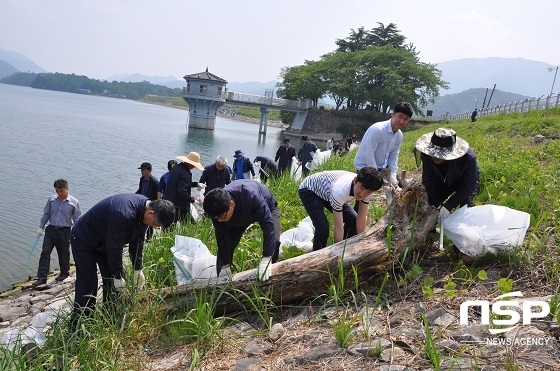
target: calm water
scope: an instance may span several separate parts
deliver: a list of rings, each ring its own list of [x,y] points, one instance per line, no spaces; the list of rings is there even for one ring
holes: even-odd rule
[[[220,153],[226,155],[232,164],[234,151],[241,148],[251,160],[257,155],[273,157],[281,141],[281,130],[269,127],[266,138],[258,136],[258,125],[217,118],[215,131],[185,129],[189,112],[125,100],[50,91],[0,84],[0,132],[2,175],[0,189],[3,199],[0,209],[0,291],[9,289],[12,283],[18,282],[36,274],[42,239],[27,264],[25,259],[35,239],[42,211],[49,196],[54,193],[53,182],[57,177],[69,180],[70,194],[78,198],[83,212],[105,197],[118,193],[135,193],[141,172],[137,169],[142,162],[152,162],[154,174],[158,179],[166,170],[167,161],[191,151],[200,152],[202,165],[211,164]],[[58,268],[56,252],[51,255],[51,269]],[[202,173],[194,168],[193,179],[197,180]]]

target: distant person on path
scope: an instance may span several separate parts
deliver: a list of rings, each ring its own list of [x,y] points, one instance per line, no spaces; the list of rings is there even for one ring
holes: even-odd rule
[[[218,248],[217,261],[217,272],[219,277],[226,278],[231,276],[231,266],[235,250],[238,245],[243,234],[250,225],[258,222],[263,232],[263,249],[262,258],[257,270],[257,276],[259,280],[264,281],[268,280],[271,274],[271,265],[277,261],[279,252],[281,227],[280,222],[280,213],[277,207],[277,201],[268,188],[263,184],[250,180],[243,179],[233,182],[222,189],[214,189],[205,196],[203,207],[206,214],[212,218]]]
[[[278,169],[280,174],[284,173],[287,169],[289,173],[290,172],[292,165],[293,158],[296,154],[295,149],[291,144],[289,138],[283,138],[283,144],[278,149],[275,156],[275,159],[278,163]]]
[[[413,114],[412,106],[406,102],[399,102],[394,107],[389,120],[376,123],[369,127],[363,137],[354,161],[354,165],[357,170],[367,166],[380,170],[388,167],[391,171],[391,176],[390,183],[395,186],[399,183],[397,179],[398,163],[399,154],[403,136],[401,129],[405,127],[408,123]]]
[[[244,157],[244,153],[240,150],[236,150],[234,156],[235,159],[233,165],[233,175],[232,180],[245,179],[251,179],[251,175],[255,177],[255,173],[253,164],[248,157]]]
[[[478,111],[476,107],[475,109],[472,113],[471,118],[471,122],[475,122],[476,120],[477,114],[478,116]]]
[[[141,170],[141,177],[139,183],[139,189],[134,193],[140,194],[145,196],[152,201],[158,199],[158,191],[159,183],[157,179],[151,174],[152,169],[152,165],[148,162],[143,162],[139,168],[137,168]],[[152,238],[154,231],[152,227],[148,227],[147,232],[147,238],[148,240]]]
[[[231,182],[231,178],[232,170],[228,165],[228,161],[226,157],[222,155],[218,155],[216,159],[214,164],[208,165],[205,167],[200,178],[199,183],[206,183],[206,194],[210,191],[216,188],[222,188]]]
[[[444,219],[458,206],[474,206],[473,199],[480,190],[479,168],[475,153],[466,141],[456,136],[455,130],[440,128],[433,132],[427,133],[420,137],[414,147],[421,152],[422,170],[422,183],[426,189],[430,204],[440,209],[440,217]]]
[[[44,208],[37,235],[44,235],[44,237],[37,274],[37,280],[31,284],[33,288],[47,283],[47,277],[50,271],[50,256],[54,247],[56,247],[59,263],[60,273],[54,280],[60,282],[64,281],[69,275],[70,267],[70,240],[71,228],[79,220],[81,213],[80,206],[78,200],[69,194],[68,182],[63,179],[58,179],[54,181],[55,195],[50,196]],[[45,229],[46,223],[50,224]]]
[[[265,156],[258,156],[254,159],[253,163],[260,162],[260,168],[266,172],[266,167],[269,162],[274,161],[270,158]],[[260,178],[263,183],[266,183],[268,177],[267,176],[263,171],[259,171]]]
[[[347,152],[351,150],[351,147],[354,142],[353,143],[353,138],[349,135],[346,140],[345,143],[345,151]]]
[[[326,145],[327,150],[332,150],[333,148],[334,138],[330,138],[332,139],[327,140]]]
[[[307,176],[310,172],[309,167],[314,158],[315,154],[317,150],[317,147],[314,142],[310,141],[309,137],[306,134],[301,137],[302,144],[303,143],[298,152],[298,160],[302,167],[302,172],[303,176]]]
[[[142,269],[142,262],[144,242],[147,226],[160,227],[168,227],[175,219],[175,207],[170,201],[164,200],[150,201],[147,197],[137,194],[118,194],[104,199],[95,205],[79,219],[72,231],[71,245],[76,267],[75,295],[73,312],[71,316],[71,330],[76,331],[79,318],[83,315],[90,315],[96,302],[98,286],[98,267],[102,277],[103,297],[104,302],[111,301],[118,292],[122,291],[126,285],[123,267],[123,247],[128,244],[129,256],[134,268],[133,282],[138,289],[142,289],[145,283],[145,279]]]
[[[171,201],[175,206],[175,215],[176,221],[181,220],[189,222],[193,222],[191,215],[191,204],[195,201],[191,195],[191,189],[198,186],[198,182],[192,182],[192,176],[191,169],[196,168],[200,170],[204,170],[204,168],[200,162],[200,155],[196,152],[191,152],[186,156],[177,156],[176,158],[182,161],[171,170],[163,199]]]
[[[168,180],[170,172],[173,168],[173,167],[177,165],[177,161],[175,160],[169,160],[167,164],[168,171],[162,175],[159,181],[158,188],[158,195],[157,199],[162,199],[165,192],[165,190]]]
[[[313,244],[313,251],[319,250],[327,246],[327,242],[329,235],[329,223],[324,208],[332,212],[334,219],[334,244],[365,231],[368,208],[373,192],[381,188],[383,181],[381,174],[378,170],[371,167],[364,167],[358,171],[358,174],[346,171],[327,171],[316,173],[304,179],[298,188],[299,196],[306,210],[312,221],[315,230]],[[348,203],[356,199],[359,203],[359,209],[357,213]]]

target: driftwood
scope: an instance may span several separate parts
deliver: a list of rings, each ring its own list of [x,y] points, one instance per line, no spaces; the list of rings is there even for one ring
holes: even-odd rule
[[[272,267],[272,275],[268,281],[261,283],[256,282],[256,269],[236,273],[230,282],[215,285],[215,282],[199,280],[192,284],[173,287],[165,290],[162,294],[187,295],[202,288],[223,290],[229,294],[221,296],[217,305],[218,312],[229,312],[239,310],[245,294],[252,296],[255,285],[260,285],[261,292],[266,292],[270,300],[277,305],[301,300],[324,293],[328,293],[332,278],[338,277],[341,265],[346,274],[353,274],[353,268],[360,275],[379,271],[380,267],[387,264],[389,256],[387,236],[388,225],[391,230],[390,254],[393,258],[404,253],[407,249],[411,251],[424,245],[427,236],[435,227],[438,212],[428,204],[424,187],[420,184],[413,182],[397,193],[385,213],[375,225],[361,234],[323,249],[276,263]]]

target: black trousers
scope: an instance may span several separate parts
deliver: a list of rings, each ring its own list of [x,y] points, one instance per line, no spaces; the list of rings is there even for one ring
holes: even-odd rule
[[[327,242],[329,235],[330,226],[326,215],[324,209],[329,210],[332,214],[332,207],[329,202],[324,200],[312,191],[305,189],[299,189],[299,196],[313,224],[315,230],[313,244],[313,251],[319,250],[327,246]],[[347,203],[345,203],[342,210],[343,214],[344,229],[343,236],[344,239],[351,237],[357,234],[356,224],[357,212]]]
[[[112,300],[116,293],[106,254],[101,250],[94,247],[86,243],[72,234],[71,241],[72,251],[76,267],[75,297],[74,301],[73,312],[71,318],[71,326],[74,327],[81,315],[90,315],[96,303],[98,288],[98,279],[97,270],[98,266],[102,277],[103,297],[104,302]]]
[[[61,274],[69,274],[70,266],[70,241],[71,227],[56,227],[49,224],[45,230],[41,255],[40,256],[39,264],[37,274],[38,279],[46,279],[50,270],[50,256],[54,247],[56,247]]]
[[[233,257],[235,249],[238,245],[243,234],[249,225],[245,226],[230,226],[226,229],[226,233],[228,233],[230,242],[229,249],[219,249],[217,256],[217,273],[219,274],[223,265],[229,264],[233,261]],[[275,239],[276,240],[275,249],[272,255],[272,263],[276,263],[278,261],[279,253],[281,228],[280,217],[280,213],[277,207],[276,207],[271,210],[273,220]]]

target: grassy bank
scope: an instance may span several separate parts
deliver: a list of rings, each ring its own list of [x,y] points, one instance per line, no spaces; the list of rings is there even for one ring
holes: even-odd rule
[[[431,287],[426,267],[440,267],[434,271],[447,271],[446,282],[451,281],[454,295],[460,295],[467,280],[458,280],[459,274],[475,276],[490,265],[500,265],[504,279],[529,276],[526,280],[517,279],[511,288],[544,295],[554,295],[557,304],[557,287],[560,277],[559,247],[560,243],[560,137],[560,109],[480,118],[475,124],[465,120],[423,126],[406,131],[401,151],[399,167],[419,176],[413,153],[414,143],[419,136],[442,126],[452,128],[475,149],[481,170],[482,189],[475,201],[479,204],[493,204],[506,206],[531,214],[531,226],[522,249],[516,255],[505,258],[483,259],[471,267],[466,267],[453,255],[450,240],[445,243],[447,252],[433,255],[413,255],[408,262],[398,262],[383,282],[372,278],[358,289],[354,287],[336,287],[329,296],[314,299],[326,306],[352,305],[354,299],[362,294],[372,296],[380,306],[387,304],[396,305],[411,292],[425,292],[424,300],[448,300],[430,293]],[[197,368],[212,351],[235,347],[234,340],[223,336],[224,330],[244,316],[252,316],[262,322],[263,330],[284,314],[263,299],[256,289],[251,306],[234,318],[214,316],[213,308],[221,292],[201,291],[188,300],[177,298],[171,306],[163,304],[159,294],[134,293],[132,289],[109,311],[99,303],[95,315],[69,344],[67,337],[65,318],[61,317],[52,327],[49,340],[37,357],[27,362],[22,352],[0,350],[0,369],[34,370],[51,369],[105,369],[110,370],[141,369],[149,358],[181,344],[188,344],[192,369]],[[175,275],[170,248],[173,244],[175,233],[200,239],[216,254],[214,233],[210,221],[204,221],[188,228],[182,227],[164,234],[146,246],[144,264],[148,289],[156,290],[173,285]],[[269,185],[279,202],[283,230],[295,227],[306,214],[297,195],[297,183],[287,177]],[[243,237],[234,257],[234,272],[257,267],[261,255],[262,239],[259,226],[253,226]],[[331,325],[341,346],[347,346],[354,318]],[[345,169],[353,171],[353,155],[332,159],[320,169]],[[381,197],[370,210],[369,223],[373,224],[385,208]],[[439,363],[436,349],[426,347],[425,362]],[[475,279],[470,279],[468,288],[474,291]],[[536,135],[544,135],[544,142],[535,141]],[[432,275],[432,281],[444,278]],[[556,312],[556,304],[550,308]]]
[[[169,97],[150,95],[139,99],[140,102],[155,104],[172,108],[188,110],[188,105],[185,100],[180,97]],[[254,119],[260,119],[260,109],[257,107],[251,107],[239,105],[235,105],[228,104],[221,107],[226,109],[231,106],[231,110],[237,112],[238,115]],[[280,121],[280,111],[272,108],[269,114],[269,120]]]

